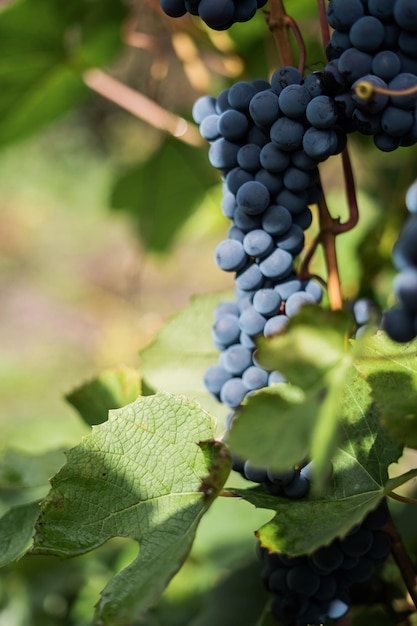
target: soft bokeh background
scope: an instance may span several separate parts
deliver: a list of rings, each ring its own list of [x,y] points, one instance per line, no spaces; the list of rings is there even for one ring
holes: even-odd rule
[[[25,57],[13,56],[8,38],[0,37],[0,50],[4,69],[0,74],[0,90],[4,95],[2,125],[19,130],[9,136],[0,124],[0,406],[1,450],[14,449],[37,454],[75,445],[90,429],[63,398],[71,389],[106,368],[121,365],[140,367],[139,350],[150,342],[167,318],[187,303],[192,295],[231,287],[232,278],[219,271],[213,261],[214,247],[226,235],[227,221],[219,211],[220,185],[207,164],[206,147],[201,148],[201,189],[189,201],[186,181],[178,198],[169,162],[162,160],[167,135],[96,94],[62,107],[61,113],[35,117],[30,128],[31,107],[19,71],[25,66]],[[261,13],[251,24],[234,26],[229,33],[210,33],[190,18],[172,21],[159,12],[157,1],[130,3],[126,40],[140,47],[121,45],[110,53],[102,42],[94,52],[107,72],[165,108],[189,119],[192,102],[203,93],[215,94],[235,80],[267,76],[280,61]],[[371,295],[384,307],[390,302],[391,247],[405,214],[403,193],[417,171],[416,150],[400,150],[394,155],[375,155],[368,140],[352,141],[352,157],[360,191],[361,221],[357,229],[340,240],[341,273],[346,298]],[[268,516],[245,505],[221,501],[205,518],[190,561],[170,586],[160,607],[147,617],[147,626],[208,625],[216,618],[216,606],[223,605],[229,589],[244,579],[251,584],[258,576],[252,532]],[[65,563],[52,559],[30,557],[0,571],[0,626],[80,626],[89,625],[98,594],[114,572],[135,553],[137,547],[117,539],[90,555]],[[168,169],[158,173],[158,184],[172,191],[172,201],[158,207],[155,229],[165,233],[163,246],[144,238],[159,190],[148,183],[146,198],[136,191],[132,171],[138,171],[138,191],[143,183],[140,170],[153,158]],[[306,0],[291,5],[307,42],[309,70],[321,67],[323,59],[315,7]],[[14,22],[30,54],[49,46],[48,18],[53,32],[59,0],[41,0],[46,26]],[[333,214],[346,215],[340,163],[336,158],[323,166],[323,180]],[[209,602],[205,595],[237,562],[248,574],[228,577]],[[25,122],[21,131],[11,113],[22,105]],[[178,228],[170,240],[167,226],[178,213]],[[1,11],[8,3],[0,5],[0,30],[9,26]],[[110,210],[123,196],[127,210]],[[314,268],[323,270],[320,254]],[[245,613],[250,607],[230,608]],[[118,33],[120,18],[113,20]],[[85,2],[78,0],[81,13]],[[46,93],[40,82],[39,93]]]

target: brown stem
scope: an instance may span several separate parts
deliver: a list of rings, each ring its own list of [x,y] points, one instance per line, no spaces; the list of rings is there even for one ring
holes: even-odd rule
[[[318,0],[318,5],[320,24],[323,46],[326,47],[330,40],[329,27],[326,18],[326,9],[324,0]]]
[[[283,66],[294,66],[294,60],[289,37],[289,24],[282,0],[270,0],[270,9],[267,18],[268,25],[272,33],[279,52],[280,61]]]
[[[402,503],[408,504],[417,505],[417,500],[412,498],[409,498],[405,496],[401,496],[400,494],[396,494],[396,493],[392,491],[387,494],[390,498],[391,498]]]
[[[391,537],[392,541],[391,549],[391,553],[400,571],[409,594],[417,610],[417,586],[416,573],[412,562],[403,544],[402,539],[391,517],[384,529]]]
[[[155,102],[117,80],[109,75],[98,69],[92,69],[84,73],[83,78],[86,85],[92,90],[158,129],[168,132],[182,141],[194,146],[200,146],[204,143],[195,125],[188,122],[184,119],[168,111]]]
[[[345,223],[339,223],[337,227],[337,233],[347,232],[355,227],[359,219],[359,211],[357,201],[354,178],[349,154],[346,147],[342,152],[343,174],[344,172],[345,189],[348,203],[349,217]]]
[[[292,31],[297,42],[299,54],[299,58],[298,69],[301,74],[303,74],[305,69],[306,59],[306,50],[302,34],[295,20],[291,17],[287,15],[286,17],[286,21]]]
[[[332,310],[337,310],[342,308],[343,304],[337,258],[336,249],[336,229],[338,224],[337,220],[333,219],[329,212],[325,199],[323,194],[318,204],[319,214],[320,242],[323,248],[328,275],[328,279],[327,283],[330,306]]]

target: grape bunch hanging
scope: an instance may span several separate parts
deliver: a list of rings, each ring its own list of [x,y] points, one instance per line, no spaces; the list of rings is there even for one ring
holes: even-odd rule
[[[220,269],[235,275],[235,300],[221,302],[215,310],[212,334],[214,344],[220,352],[218,362],[207,370],[204,383],[211,394],[230,409],[229,428],[241,403],[256,390],[285,382],[282,372],[265,370],[256,362],[256,338],[280,334],[303,306],[321,302],[322,286],[297,259],[305,247],[305,232],[313,222],[310,207],[323,201],[319,164],[345,151],[348,135],[355,132],[371,136],[377,150],[388,152],[417,144],[417,0],[329,0],[325,17],[332,33],[326,46],[327,63],[322,69],[307,73],[288,64],[275,70],[268,82],[265,78],[238,82],[215,97],[203,96],[194,104],[193,115],[202,136],[209,142],[209,161],[221,174],[223,189],[221,211],[231,221],[227,237],[215,249],[215,260]],[[384,528],[389,519],[385,501],[345,536],[307,556],[291,557],[259,548],[265,587],[273,596],[272,613],[280,623],[289,626],[307,626],[342,617],[351,607],[350,589],[355,583],[367,581],[389,555],[391,540]],[[411,214],[393,251],[393,262],[399,273],[393,286],[399,304],[382,315],[381,326],[394,341],[407,342],[417,336],[417,189],[415,184],[407,195],[407,206]],[[174,18],[189,13],[200,16],[211,28],[222,30],[239,21],[248,21],[265,1],[161,0],[162,9]],[[235,456],[233,466],[246,480],[261,484],[269,494],[300,499],[309,493],[311,467],[307,459],[300,460],[300,466],[280,473]],[[351,306],[359,332],[375,319],[373,304],[361,299]]]

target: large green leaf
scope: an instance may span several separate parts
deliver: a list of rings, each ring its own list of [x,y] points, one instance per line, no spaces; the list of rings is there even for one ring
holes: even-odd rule
[[[112,192],[111,207],[118,210],[127,210],[137,224],[138,234],[147,249],[163,253],[171,246],[180,228],[201,202],[208,188],[216,183],[218,179],[213,169],[209,166],[205,152],[198,148],[191,147],[173,138],[167,137],[152,157],[124,174],[117,180]]]
[[[87,97],[88,91],[81,80],[85,68],[108,63],[121,48],[120,26],[127,11],[120,0],[74,0],[64,4],[56,0],[22,0],[13,4],[0,13],[0,42],[2,58],[0,69],[0,145],[19,139],[57,118]]]
[[[16,451],[8,450],[0,462],[0,534],[0,566],[3,566],[23,555],[30,546],[33,537],[35,521],[39,513],[39,501],[47,494],[49,486],[48,481],[64,462],[65,458],[62,450],[49,452],[38,456],[33,456]]]
[[[238,412],[229,437],[230,446],[239,455],[259,465],[266,465],[280,470],[300,462],[307,454],[315,461],[315,481],[317,487],[323,483],[329,463],[338,440],[338,426],[343,414],[343,397],[345,388],[351,376],[354,354],[346,342],[352,327],[352,316],[344,312],[324,310],[316,306],[305,306],[300,313],[291,319],[285,332],[272,338],[259,341],[256,359],[266,369],[280,371],[295,388],[279,384],[256,394],[248,400]],[[252,437],[255,423],[259,435]]]
[[[107,420],[109,410],[114,409],[121,408],[131,403],[140,395],[148,395],[148,390],[143,388],[142,379],[139,373],[135,369],[126,367],[119,367],[103,371],[95,378],[76,388],[66,396],[67,401],[76,409],[84,420],[90,425],[98,424]]]
[[[276,514],[273,520],[262,527],[258,532],[261,542],[270,549],[294,555],[309,553],[321,546],[329,543],[337,537],[343,537],[352,527],[361,522],[368,512],[375,508],[385,495],[417,474],[417,469],[391,480],[388,477],[388,466],[399,459],[403,447],[391,440],[379,423],[379,410],[371,402],[368,384],[357,374],[347,389],[352,398],[346,418],[340,422],[341,440],[334,459],[332,479],[325,491],[317,495],[313,493],[303,500],[290,500],[267,495],[260,487],[247,490],[232,490],[237,494],[256,506],[275,510]]]
[[[357,363],[357,367],[365,376],[372,390],[373,398],[380,408],[382,421],[391,436],[396,440],[411,447],[417,448],[417,341],[405,344],[398,344],[389,339],[386,334],[381,331],[375,335],[368,338],[365,344],[360,358]]]
[[[205,388],[203,379],[206,369],[217,362],[219,352],[212,346],[211,331],[215,307],[219,302],[228,298],[230,294],[224,292],[193,297],[188,305],[178,313],[172,316],[168,322],[158,333],[155,340],[146,348],[140,352],[141,368],[144,378],[153,388],[181,394],[196,400],[207,410],[215,416],[223,416],[228,413],[228,409],[212,398]]]
[[[164,393],[141,397],[128,406],[110,413],[108,422],[94,427],[91,435],[69,452],[66,464],[51,482],[52,489],[42,506],[33,548],[33,552],[68,557],[91,551],[113,537],[131,537],[139,543],[139,556],[112,580],[104,590],[97,606],[96,624],[116,626],[125,623],[132,614],[139,615],[155,602],[160,593],[179,568],[190,550],[199,521],[210,503],[222,487],[230,468],[231,460],[226,448],[219,443],[209,443],[214,431],[213,420],[200,406],[183,398]],[[208,442],[202,447],[198,445],[204,441]]]

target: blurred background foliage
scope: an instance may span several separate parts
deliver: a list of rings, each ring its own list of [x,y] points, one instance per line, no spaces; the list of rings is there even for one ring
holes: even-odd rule
[[[226,235],[227,221],[219,211],[220,180],[208,164],[206,145],[199,141],[191,120],[192,103],[203,93],[216,94],[235,81],[269,76],[280,61],[262,11],[250,23],[233,26],[228,32],[211,32],[191,16],[172,21],[160,12],[158,0],[70,0],[3,0],[0,4],[0,306],[1,468],[10,450],[35,455],[74,446],[90,429],[63,398],[75,387],[105,368],[123,365],[139,367],[138,350],[149,343],[169,316],[187,303],[191,295],[231,288],[231,280],[212,263],[215,244]],[[142,622],[150,626],[254,625],[264,600],[254,550],[253,531],[269,514],[226,499],[216,504],[203,521],[191,557],[164,594],[161,604]],[[404,148],[393,154],[377,154],[368,139],[354,137],[349,144],[359,192],[361,219],[358,227],[338,240],[344,294],[348,300],[364,294],[375,298],[383,308],[391,302],[391,248],[405,215],[404,192],[417,173],[417,150]],[[30,556],[0,571],[0,626],[83,626],[90,623],[98,593],[137,549],[128,541],[113,540],[92,554],[66,562]],[[298,23],[307,45],[307,72],[323,67],[324,59],[315,2],[296,0],[287,7]],[[341,164],[336,157],[322,166],[322,177],[329,205],[334,215],[346,215]],[[10,495],[10,477],[0,470],[0,495],[4,508]],[[405,533],[415,523],[399,504]],[[52,472],[65,461],[62,454],[51,456]],[[324,274],[323,262],[319,253],[314,268]],[[120,98],[125,107],[133,106],[136,116],[120,107]],[[108,97],[95,93],[104,87]],[[173,136],[189,128],[181,138]]]

